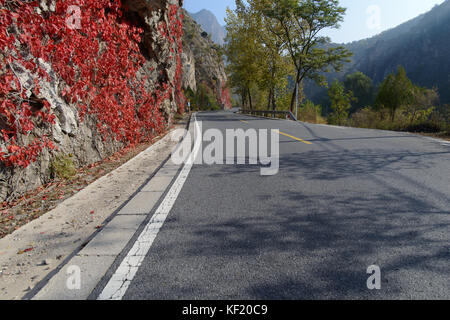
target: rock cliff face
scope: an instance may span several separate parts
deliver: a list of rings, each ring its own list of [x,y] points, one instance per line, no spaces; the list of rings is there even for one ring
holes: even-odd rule
[[[7,102],[19,109],[31,108],[30,114],[46,105],[49,113],[54,117],[53,123],[42,124],[36,119],[29,120],[35,125],[31,132],[17,132],[14,141],[19,147],[11,148],[6,138],[0,139],[0,153],[6,159],[14,159],[17,155],[16,149],[34,139],[38,140],[46,136],[56,148],[42,148],[37,156],[27,165],[18,165],[14,163],[0,162],[0,201],[8,200],[47,183],[53,178],[52,161],[57,155],[70,156],[76,166],[85,166],[101,160],[132,143],[148,140],[160,132],[172,122],[174,113],[182,109],[184,104],[181,85],[195,89],[195,69],[192,53],[188,50],[182,56],[181,39],[181,12],[182,0],[116,0],[118,16],[116,24],[103,26],[106,28],[117,29],[117,37],[133,37],[125,34],[124,28],[128,25],[144,30],[136,53],[133,57],[116,57],[122,63],[126,63],[127,58],[133,63],[142,58],[142,63],[134,75],[125,74],[125,67],[118,71],[124,76],[128,76],[129,80],[123,82],[130,94],[123,97],[117,94],[110,97],[111,105],[103,105],[110,114],[114,104],[124,108],[115,115],[106,121],[111,126],[106,129],[106,122],[101,122],[102,116],[101,112],[91,113],[97,106],[96,101],[108,101],[105,97],[108,93],[108,84],[112,88],[119,86],[118,79],[109,79],[107,84],[92,85],[93,90],[104,90],[93,98],[87,99],[88,103],[80,109],[80,99],[68,99],[66,93],[69,81],[65,79],[60,70],[53,65],[51,60],[34,54],[32,49],[23,50],[19,38],[26,26],[18,26],[21,19],[15,8],[9,8],[4,2],[0,2],[4,9],[11,10],[11,18],[1,21],[0,27],[16,36],[10,47],[4,44],[7,40],[0,39],[0,80],[11,79],[10,87],[0,88],[0,105]],[[62,8],[64,1],[41,1],[40,7],[33,7],[28,14],[34,15],[44,23],[67,13]],[[87,64],[93,63],[88,79],[95,78],[100,72],[97,66],[99,59],[117,59],[112,55],[103,55],[112,45],[109,39],[103,39],[100,32],[98,43],[98,60],[79,62]],[[12,126],[7,118],[8,109],[4,110],[0,117],[0,129],[6,131]],[[34,69],[24,65],[23,61],[30,61],[47,72],[49,77],[45,77]],[[43,43],[47,44],[54,38],[62,35],[44,35]],[[100,10],[88,0],[82,0],[81,4],[93,6],[88,10]],[[88,34],[84,29],[87,26],[82,24],[78,36]],[[130,129],[127,119],[131,119],[137,124],[135,128]],[[17,100],[12,98],[20,96],[20,102],[30,101],[17,107]],[[20,50],[24,51],[22,60],[16,59]],[[123,106],[128,102],[132,106],[126,110]],[[103,131],[113,131],[106,138]],[[34,4],[23,3],[20,8]],[[185,76],[182,80],[183,60]],[[79,69],[75,68],[74,73],[78,76]],[[105,9],[104,15],[112,14]],[[37,40],[30,37],[29,42]],[[79,77],[74,83],[81,82]],[[149,114],[155,117],[149,120]],[[74,62],[67,58],[68,63]],[[130,114],[125,115],[125,110]]]
[[[192,17],[184,10],[183,29],[183,50],[185,53],[185,72],[184,77],[185,88],[190,87],[194,92],[197,86],[201,83],[212,89],[215,93],[222,108],[229,108],[228,103],[224,97],[226,91],[227,77],[220,46],[214,43],[210,37]],[[195,75],[195,85],[194,82],[194,73]]]
[[[196,62],[195,57],[193,52],[187,44],[185,40],[183,40],[183,51],[182,55],[183,73],[182,84],[184,89],[190,89],[195,92],[197,90],[196,69]]]
[[[165,83],[173,87],[170,98],[165,100],[163,107],[168,122],[171,123],[173,115],[177,110],[177,99],[176,95],[181,93],[176,90],[177,77],[182,77],[182,70],[180,69],[177,75],[177,69],[182,67],[182,56],[182,47],[175,42],[170,40],[164,33],[169,32],[175,23],[181,23],[183,0],[124,0],[124,5],[128,10],[126,17],[137,26],[144,29],[143,39],[141,43],[142,53],[146,57],[146,61],[139,73],[141,77],[149,76],[150,80],[148,83],[150,89],[156,90],[155,84],[163,85]],[[165,25],[168,31],[163,32],[159,32],[162,24]],[[176,13],[170,11],[177,7]]]

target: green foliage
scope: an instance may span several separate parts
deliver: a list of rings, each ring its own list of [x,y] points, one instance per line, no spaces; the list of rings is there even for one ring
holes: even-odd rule
[[[449,124],[450,124],[450,104],[444,104],[446,105],[437,106],[435,109],[434,113],[436,117]]]
[[[53,158],[50,165],[51,171],[53,176],[57,176],[61,179],[68,180],[72,179],[76,174],[77,170],[73,160],[73,156],[69,155],[59,154]]]
[[[369,106],[373,104],[374,96],[374,90],[373,81],[366,75],[359,71],[352,74],[347,75],[344,82],[345,90],[353,92],[354,96],[358,100],[352,103],[352,108],[350,109],[350,113],[353,113],[362,108]]]
[[[416,84],[430,88],[435,87],[439,89],[441,103],[450,103],[450,81],[449,77],[450,71],[449,54],[450,48],[448,40],[450,36],[450,1],[441,1],[441,5],[436,6],[430,11],[392,29],[386,31],[374,37],[351,43],[345,46],[354,53],[353,62],[348,67],[352,72],[356,68],[371,77],[375,83],[381,83],[386,75],[399,65],[403,65],[408,72],[409,78]]]
[[[439,96],[436,88],[430,89],[424,88],[413,85],[411,93],[411,98],[410,103],[405,105],[405,112],[409,119],[411,125],[417,122],[422,122],[429,118],[435,109],[435,104],[438,102]]]
[[[183,27],[184,37],[185,37],[190,40],[194,39],[194,38],[196,35],[196,30],[195,25],[190,23],[186,23],[186,21],[183,21]]]
[[[225,52],[225,48],[221,46],[216,44],[211,48],[214,49],[216,52],[217,56],[217,60],[218,65],[222,64],[224,62]]]
[[[444,132],[448,130],[450,123],[450,113],[449,106],[438,106],[439,95],[436,88],[430,89],[417,86],[407,77],[404,67],[399,67],[397,73],[388,75],[379,88],[374,107],[365,107],[352,114],[350,119],[345,120],[345,116],[346,112],[345,108],[338,107],[342,112],[334,112],[328,120],[332,123],[347,123],[352,126],[359,127],[401,131],[432,133]],[[348,102],[343,97],[343,88],[338,84],[333,84],[329,94],[333,104],[332,106],[335,111],[338,105],[346,106]],[[356,74],[347,82],[346,89],[353,88],[362,88],[365,86],[354,86],[360,81],[354,81],[355,78],[360,79],[365,79],[366,88],[369,88],[369,81],[361,74]]]
[[[290,109],[291,98],[292,94],[291,89],[287,86],[277,90],[277,106],[276,110],[283,111],[289,111]]]
[[[353,127],[366,128],[376,128],[381,129],[381,118],[380,112],[375,110],[371,107],[367,107],[357,111],[356,113],[352,114],[351,118],[349,120],[349,125]],[[386,129],[388,128],[384,128],[382,129]]]
[[[194,111],[220,110],[221,109],[216,96],[212,90],[207,85],[203,83],[199,83],[197,87],[197,91],[193,92],[190,88],[186,90],[185,94],[188,100],[191,104],[191,110]]]
[[[249,1],[258,3],[262,14],[275,22],[278,28],[270,30],[281,42],[285,44],[284,49],[288,52],[296,71],[295,83],[300,85],[306,79],[311,79],[321,85],[327,85],[323,72],[329,72],[331,67],[336,71],[340,71],[345,61],[349,62],[349,58],[352,54],[342,46],[330,46],[330,40],[328,37],[320,36],[322,30],[329,28],[338,28],[343,19],[346,9],[339,7],[339,0],[306,0],[302,1],[294,0],[256,0],[254,1]],[[291,101],[291,111],[295,101],[295,94],[293,93]]]
[[[329,123],[333,124],[344,125],[348,117],[348,112],[351,107],[352,101],[356,101],[351,91],[346,92],[343,84],[336,80],[331,86],[328,93],[331,101],[331,106],[333,113],[329,117]]]
[[[382,82],[387,74],[396,71],[398,65],[403,65],[408,72],[408,77],[417,85],[429,88],[437,87],[440,97],[440,103],[450,103],[450,65],[448,56],[450,51],[449,41],[443,41],[443,39],[450,39],[450,1],[445,1],[440,5],[435,7],[430,11],[396,27],[371,38],[344,44],[354,55],[351,63],[345,65],[344,74],[360,71],[370,77],[376,86]],[[323,104],[322,99],[326,98],[326,91],[311,83],[305,91],[309,98],[315,102]],[[332,73],[327,75],[327,80],[338,78],[342,81],[341,74]]]
[[[372,128],[386,130],[429,133],[438,133],[447,131],[450,123],[448,117],[446,120],[444,113],[446,112],[441,109],[430,108],[423,112],[420,117],[416,117],[414,121],[411,120],[411,114],[407,107],[402,107],[397,114],[393,122],[390,118],[390,110],[384,109],[378,110],[368,107],[358,111],[351,116],[349,123],[352,127]]]
[[[321,116],[322,111],[322,107],[319,105],[315,105],[312,101],[308,100],[304,102],[298,111],[298,118],[300,121],[325,124],[326,120]]]
[[[402,111],[402,116],[408,121],[409,125],[413,125],[418,122],[422,122],[429,118],[432,113],[439,98],[437,90],[435,88],[431,89],[424,88],[414,85],[411,80],[407,77],[406,71],[403,67],[399,67],[397,73],[388,75],[379,88],[375,106],[379,110],[385,108],[389,110],[390,112],[391,121],[394,122],[398,111]]]
[[[384,130],[405,131],[410,132],[433,133],[437,133],[445,131],[448,124],[440,118],[436,117],[432,114],[428,117],[411,123],[407,113],[399,112],[393,123],[389,117],[390,113],[388,110],[375,110],[372,108],[368,107],[358,111],[352,115],[348,122],[350,126],[355,127],[380,129]]]
[[[351,56],[350,52],[341,47],[329,47],[329,38],[317,35],[325,28],[337,28],[342,20],[345,12],[337,0],[306,0],[302,1],[284,0],[249,0],[245,1],[237,0],[235,11],[227,10],[227,35],[225,49],[229,64],[227,70],[229,74],[231,85],[240,96],[243,105],[252,108],[257,97],[253,96],[256,87],[266,98],[266,102],[261,108],[277,110],[284,107],[282,102],[280,107],[277,101],[285,99],[285,89],[288,85],[287,81],[290,75],[300,86],[304,79],[313,79],[321,84],[325,84],[323,72],[328,72],[330,68],[340,70],[343,62]],[[290,109],[292,110],[295,99],[295,95],[291,86]]]
[[[375,106],[377,109],[381,109],[385,108],[390,111],[391,121],[394,122],[397,110],[401,107],[411,104],[413,99],[413,91],[414,87],[411,81],[407,76],[404,68],[400,66],[396,74],[391,74],[387,76],[380,86],[376,99]]]
[[[255,55],[258,55],[260,47],[256,40],[252,27],[252,19],[244,5],[237,2],[237,7],[236,11],[227,10],[226,26],[227,34],[225,41],[225,51],[228,63],[227,70],[230,85],[241,98],[243,107],[253,108],[253,104],[251,90],[256,86],[258,69],[258,59],[255,59]]]

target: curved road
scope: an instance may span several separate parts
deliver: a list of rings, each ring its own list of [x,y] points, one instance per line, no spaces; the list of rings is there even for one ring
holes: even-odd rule
[[[249,117],[222,112],[198,114],[197,120],[202,121],[203,128],[232,129],[278,129],[286,135],[280,135],[280,169],[278,175],[261,177],[258,165],[194,165],[169,216],[123,299],[421,299],[450,299],[450,144],[409,134],[371,130],[335,127]],[[381,269],[381,290],[367,290],[367,267],[377,264]]]
[[[436,299],[450,299],[450,143],[434,139],[404,133],[326,126],[250,117],[226,112],[197,114],[204,132],[208,129],[218,129],[225,135],[225,129],[278,129],[280,159],[278,175],[262,176],[258,165],[186,165],[180,170],[167,167],[122,210],[123,215],[116,217],[113,225],[79,253],[75,260],[83,264],[94,284],[84,289],[94,299],[122,292],[114,298],[131,299]],[[66,294],[64,272],[60,278],[55,277],[41,297],[59,297]],[[374,265],[381,269],[381,289],[369,290],[367,268]],[[125,248],[110,242],[123,237],[128,244]],[[178,170],[178,177],[163,194],[162,184],[167,185]],[[162,194],[159,207],[150,205]],[[136,222],[142,233],[130,229]],[[125,222],[131,224],[117,229],[117,225]],[[146,215],[148,224],[141,223]],[[104,277],[103,267],[109,270]]]

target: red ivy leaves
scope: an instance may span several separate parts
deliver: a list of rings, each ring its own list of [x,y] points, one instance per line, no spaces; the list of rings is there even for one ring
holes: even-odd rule
[[[45,15],[36,14],[37,2],[8,1],[0,0],[0,52],[5,58],[0,63],[6,66],[18,64],[38,75],[43,79],[50,80],[49,74],[37,63],[39,58],[51,64],[52,68],[66,84],[63,95],[67,101],[77,105],[81,121],[89,113],[97,122],[97,129],[105,139],[114,139],[129,145],[148,140],[163,129],[164,121],[160,108],[161,103],[172,96],[172,88],[165,83],[153,92],[147,92],[144,80],[138,81],[135,76],[145,61],[139,49],[139,44],[142,30],[122,21],[122,9],[120,0],[79,0],[75,2],[81,9],[81,30],[71,29],[66,24],[67,12],[69,4],[65,1],[56,1],[56,11]],[[53,124],[55,119],[48,102],[44,100],[44,108],[35,113],[26,101],[25,89],[9,66],[4,73],[0,68],[0,120],[6,124],[1,126],[0,142],[3,146],[0,151],[0,160],[7,165],[27,166],[36,159],[44,148],[54,148],[53,144],[45,137],[37,138],[27,144],[18,142],[18,137],[27,136],[34,130],[37,116],[44,123]],[[176,101],[181,112],[184,102],[181,86],[182,17],[178,5],[170,5],[169,10],[169,28],[164,23],[159,26],[159,34],[179,49],[174,58],[177,66],[174,84]],[[22,57],[23,48],[32,54],[33,58]],[[35,80],[34,94],[39,95],[39,84]],[[13,25],[19,30],[16,34],[8,32]],[[15,45],[17,40],[21,46]]]
[[[225,109],[231,109],[232,107],[230,95],[229,88],[228,88],[225,83],[222,87],[221,94],[221,102]]]

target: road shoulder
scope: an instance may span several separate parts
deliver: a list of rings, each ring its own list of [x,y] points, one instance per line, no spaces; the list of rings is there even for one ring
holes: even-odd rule
[[[21,299],[32,291],[36,286],[59,268],[75,252],[86,245],[97,233],[101,232],[105,225],[123,206],[152,176],[169,156],[178,141],[171,141],[170,131],[166,136],[125,164],[91,184],[44,215],[11,234],[0,240],[0,300]],[[126,223],[132,224],[130,216]]]

